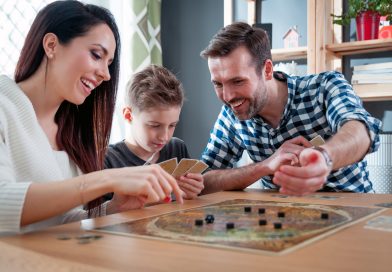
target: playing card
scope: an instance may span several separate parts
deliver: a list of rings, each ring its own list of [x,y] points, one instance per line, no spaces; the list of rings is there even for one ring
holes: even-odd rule
[[[379,216],[370,220],[366,223],[365,228],[369,229],[373,229],[377,230],[386,231],[392,232],[392,216]]]
[[[190,168],[186,173],[197,173],[195,174],[201,173],[207,169],[208,167],[209,166],[202,161],[198,161],[195,165]]]
[[[198,160],[192,159],[185,159],[185,158],[181,160],[173,172],[172,175],[177,178],[185,174],[193,166],[198,162]]]
[[[177,162],[177,158],[174,158],[158,163],[167,173],[172,174],[175,169],[176,168],[178,163]]]
[[[313,138],[310,142],[313,146],[319,146],[325,144],[325,142],[323,138],[319,135],[317,135],[317,136]]]
[[[324,199],[332,200],[337,199],[342,197],[338,196],[328,195],[323,195],[315,194],[314,195],[310,195],[307,197],[311,198]]]
[[[392,202],[388,202],[384,203],[380,203],[374,205],[376,206],[388,208],[392,208]]]
[[[273,197],[280,198],[289,198],[289,196],[287,195],[279,194],[270,195]]]

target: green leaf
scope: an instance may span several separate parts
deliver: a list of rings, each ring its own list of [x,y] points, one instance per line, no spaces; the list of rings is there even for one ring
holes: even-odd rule
[[[374,11],[378,12],[382,16],[387,16],[387,19],[390,20],[392,19],[392,0],[348,0],[348,9],[346,13],[341,15],[330,14],[334,17],[333,24],[345,25],[350,24],[351,19],[356,18],[358,14],[364,11]]]

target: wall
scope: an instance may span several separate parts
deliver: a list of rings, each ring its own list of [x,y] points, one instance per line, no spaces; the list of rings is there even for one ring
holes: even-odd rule
[[[162,7],[161,30],[162,37],[163,65],[175,73],[184,85],[185,93],[187,100],[184,105],[180,118],[180,122],[176,128],[175,135],[185,141],[190,152],[193,158],[199,158],[208,140],[210,131],[220,110],[222,104],[215,95],[210,79],[210,75],[206,61],[199,56],[200,52],[207,46],[209,41],[212,37],[223,25],[223,0],[180,0],[162,0]]]
[[[261,23],[272,23],[272,48],[283,48],[284,46],[283,37],[291,27],[296,26],[300,35],[299,42],[299,46],[307,46],[307,18],[306,14],[307,0],[264,0],[262,3]],[[247,7],[249,0],[234,0],[234,21],[247,21],[248,13]]]
[[[272,48],[283,48],[284,44],[283,37],[291,27],[296,25],[300,35],[299,40],[299,46],[307,46],[307,18],[306,14],[307,10],[307,0],[263,0],[261,9],[261,23],[272,24]],[[246,22],[248,18],[248,0],[233,0],[234,6],[233,11],[234,17],[234,21],[242,21]],[[297,64],[295,75],[303,75],[307,74],[307,59],[295,60]],[[291,63],[291,61],[284,61],[281,63]],[[275,65],[279,63],[275,61]]]

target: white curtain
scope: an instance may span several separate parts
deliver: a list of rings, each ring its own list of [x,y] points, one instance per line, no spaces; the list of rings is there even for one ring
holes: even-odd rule
[[[109,7],[116,19],[120,31],[122,47],[121,52],[121,58],[120,81],[115,116],[113,122],[112,132],[110,142],[114,143],[124,139],[125,135],[124,121],[122,117],[122,109],[126,84],[131,77],[133,73],[137,72],[150,64],[155,64],[162,65],[162,50],[160,42],[161,22],[161,0],[125,0],[121,1],[109,1]]]

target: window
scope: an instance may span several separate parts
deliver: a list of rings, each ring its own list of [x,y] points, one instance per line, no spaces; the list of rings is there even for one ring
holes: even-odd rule
[[[0,0],[0,41],[1,39],[0,48],[0,74],[4,74],[13,77],[14,72],[26,35],[36,15],[41,8],[54,0],[44,0],[40,1],[28,0],[20,0],[14,1]]]

